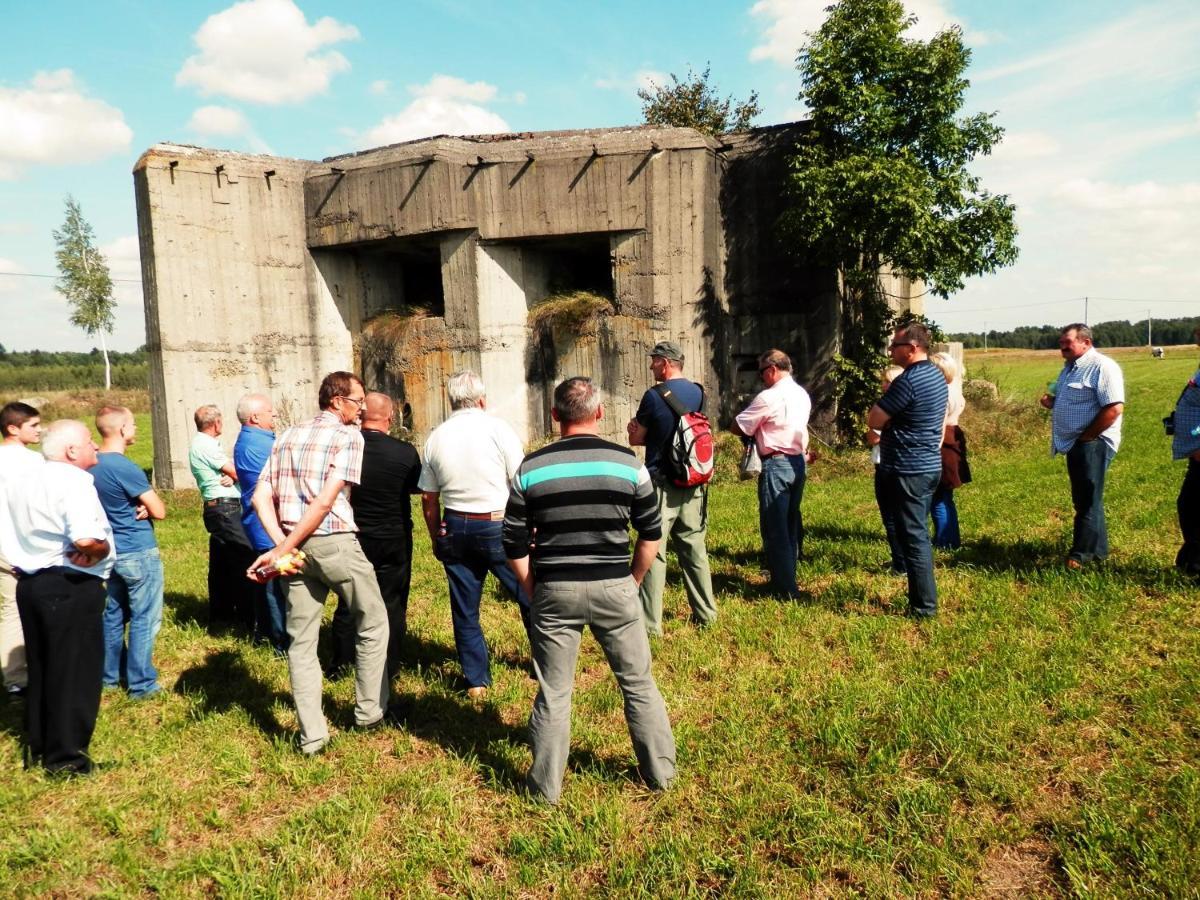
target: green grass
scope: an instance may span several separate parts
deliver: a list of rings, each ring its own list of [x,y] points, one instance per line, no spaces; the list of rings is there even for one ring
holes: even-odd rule
[[[1072,520],[1063,462],[1049,458],[1046,415],[1034,401],[1059,366],[1055,354],[970,354],[971,375],[998,381],[1004,401],[965,416],[976,480],[957,494],[966,548],[937,560],[942,614],[929,626],[903,620],[904,583],[878,572],[885,559],[865,449],[814,465],[805,503],[808,560],[799,569],[804,602],[778,603],[761,594],[754,485],[734,478],[730,453],[712,492],[709,543],[721,619],[703,633],[689,626],[680,584],[669,581],[665,638],[655,643],[655,669],[679,741],[679,783],[662,796],[637,787],[618,694],[595,642],[585,641],[577,679],[572,757],[561,807],[548,810],[525,801],[515,789],[530,759],[522,732],[534,691],[516,609],[496,600],[485,605],[484,625],[493,649],[496,688],[478,709],[461,695],[444,583],[423,537],[417,543],[411,615],[413,660],[393,686],[415,706],[409,729],[362,735],[342,731],[324,757],[305,761],[295,750],[285,667],[266,651],[204,632],[205,541],[195,494],[168,494],[170,517],[158,528],[167,570],[167,618],[157,649],[167,695],[143,705],[106,693],[92,750],[107,767],[91,778],[62,783],[20,770],[18,715],[0,704],[0,893],[283,896],[808,895],[1047,895],[1197,896],[1200,873],[1200,628],[1195,585],[1174,574],[1174,500],[1182,474],[1159,425],[1195,364],[1119,353],[1127,378],[1125,441],[1111,471],[1107,500],[1113,556],[1080,576],[1061,569]],[[352,716],[353,680],[327,682],[326,711],[343,730]]]

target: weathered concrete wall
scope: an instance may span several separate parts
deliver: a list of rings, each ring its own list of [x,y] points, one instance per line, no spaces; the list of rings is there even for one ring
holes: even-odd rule
[[[240,396],[253,389],[273,394],[284,422],[311,413],[320,374],[351,364],[351,311],[322,286],[304,242],[304,181],[308,164],[292,160],[216,152],[160,144],[143,155],[134,170],[150,355],[156,482],[165,488],[193,486],[186,459],[194,428],[192,413],[201,403],[216,403],[225,413],[227,433],[236,431],[235,405]]]
[[[423,140],[312,163],[160,145],[147,152],[135,171],[147,299],[158,481],[166,487],[191,483],[185,460],[194,407],[212,401],[225,408],[231,432],[235,400],[249,389],[271,392],[287,421],[312,412],[318,380],[332,369],[349,368],[396,398],[417,441],[447,416],[444,377],[460,367],[478,370],[488,385],[489,405],[534,443],[550,432],[550,394],[562,376],[590,373],[607,393],[604,434],[623,442],[625,424],[650,381],[648,350],[660,339],[676,340],[686,353],[685,374],[707,386],[710,412],[724,423],[758,387],[756,357],[771,345],[788,351],[824,414],[829,360],[838,348],[840,317],[834,273],[801,267],[778,238],[777,218],[784,211],[788,155],[800,127],[784,126],[713,140],[686,128],[640,128]],[[610,299],[580,331],[553,324],[533,332],[530,308],[565,293]],[[900,297],[917,289],[897,279],[889,289]]]

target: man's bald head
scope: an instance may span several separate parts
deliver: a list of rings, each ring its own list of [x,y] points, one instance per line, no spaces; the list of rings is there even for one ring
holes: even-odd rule
[[[385,432],[389,431],[395,407],[392,399],[386,394],[378,392],[370,392],[366,394],[363,412],[362,426]]]

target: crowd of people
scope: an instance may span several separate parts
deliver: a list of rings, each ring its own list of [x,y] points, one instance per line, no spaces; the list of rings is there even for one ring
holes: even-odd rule
[[[626,428],[629,447],[600,437],[604,407],[599,388],[587,377],[568,378],[555,388],[551,413],[560,438],[528,455],[510,425],[488,412],[485,384],[473,371],[456,372],[446,383],[451,415],[431,432],[422,452],[390,435],[395,404],[349,372],[332,372],[319,385],[317,416],[277,433],[271,397],[249,393],[236,406],[240,428],[230,455],[222,448],[223,416],[215,405],[197,408],[189,462],[199,488],[209,540],[208,595],[210,628],[237,628],[286,658],[303,754],[322,753],[332,734],[322,708],[323,674],[354,670],[354,728],[368,730],[401,724],[406,710],[388,694],[404,658],[413,543],[411,496],[418,493],[434,556],[444,567],[457,657],[470,701],[485,697],[493,679],[479,609],[489,571],[518,606],[539,688],[528,723],[534,755],[527,788],[537,798],[557,803],[567,760],[576,658],[585,625],[600,643],[619,686],[640,772],[647,786],[663,788],[675,777],[675,744],[663,699],[651,671],[651,639],[661,634],[668,547],[674,551],[694,625],[711,627],[718,615],[707,554],[708,476],[681,481],[674,455],[682,417],[703,414],[706,392],[684,376],[684,356],[678,344],[664,340],[648,351],[654,381]],[[16,401],[0,410],[0,589],[0,662],[7,690],[26,702],[26,763],[55,772],[87,773],[92,765],[88,750],[104,687],[143,700],[161,691],[153,648],[162,619],[164,577],[152,524],[167,514],[164,503],[126,452],[138,435],[130,410],[106,405],[96,415],[99,446],[84,423],[63,419],[42,430],[38,410]],[[893,334],[879,399],[866,415],[890,571],[907,577],[910,616],[927,619],[938,612],[932,548],[961,545],[954,490],[969,481],[961,372],[950,355],[929,353],[930,334],[922,324],[909,324]],[[1052,411],[1052,453],[1066,455],[1076,521],[1066,567],[1078,569],[1108,554],[1103,505],[1104,475],[1119,444],[1124,395],[1120,367],[1093,347],[1086,325],[1063,328],[1059,344],[1065,366],[1040,401]],[[797,568],[805,550],[801,504],[810,461],[810,395],[793,379],[791,358],[774,348],[757,360],[763,388],[731,424],[761,459],[758,489],[760,531],[770,593],[798,599]],[[1178,507],[1185,540],[1178,565],[1200,572],[1200,529],[1194,499],[1200,491],[1200,388],[1191,380],[1177,404],[1174,454],[1190,460]],[[336,595],[331,658],[323,669],[316,647],[328,594]]]

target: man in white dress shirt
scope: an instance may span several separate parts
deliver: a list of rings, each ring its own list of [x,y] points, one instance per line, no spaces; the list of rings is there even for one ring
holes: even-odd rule
[[[3,507],[4,482],[23,479],[31,467],[41,466],[43,459],[40,454],[29,449],[29,445],[39,443],[41,436],[40,414],[36,408],[18,401],[6,404],[0,411],[0,511]],[[10,695],[23,696],[27,681],[27,671],[24,641],[16,601],[16,575],[0,551],[0,667],[5,689]]]
[[[26,766],[39,763],[52,773],[85,774],[93,769],[88,750],[99,709],[104,653],[102,618],[106,600],[105,583],[115,560],[112,533],[87,469],[96,464],[98,448],[85,424],[72,420],[59,420],[42,437],[44,464],[6,486],[4,510],[0,518],[0,547],[18,575],[17,601],[26,643],[28,678],[26,710]]]

